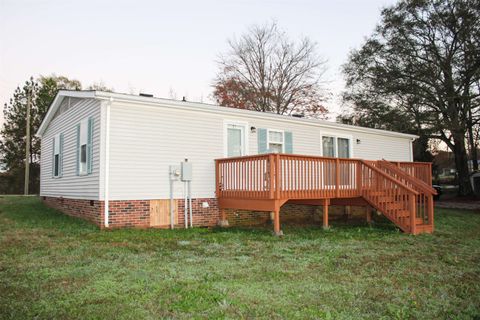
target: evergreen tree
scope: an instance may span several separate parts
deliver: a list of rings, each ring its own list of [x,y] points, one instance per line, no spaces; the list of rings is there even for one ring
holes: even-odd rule
[[[39,165],[40,157],[40,140],[35,135],[52,102],[58,90],[62,89],[77,90],[81,90],[81,85],[79,81],[60,76],[51,75],[46,77],[41,76],[37,79],[31,78],[21,87],[17,87],[10,101],[4,105],[4,117],[5,121],[0,134],[2,138],[0,141],[0,147],[1,161],[5,166],[10,178],[10,182],[7,190],[0,190],[0,193],[21,193],[23,189],[25,162],[25,148],[26,118],[27,102],[30,97],[31,104],[30,120],[30,130],[31,134],[30,141],[31,146],[29,163],[30,163],[30,189],[32,193],[39,193],[39,177],[40,169]]]

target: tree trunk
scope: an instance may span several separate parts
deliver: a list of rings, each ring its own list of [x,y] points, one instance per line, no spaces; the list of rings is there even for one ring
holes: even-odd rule
[[[472,161],[472,167],[473,171],[478,171],[477,152],[476,143],[475,143],[473,119],[472,110],[473,109],[469,108],[468,113],[467,126],[468,134],[468,138],[470,153],[470,158]],[[470,106],[470,103],[467,104]]]
[[[472,127],[469,127],[468,132],[469,130],[469,138],[468,136],[470,151],[470,158],[472,161],[472,166],[473,171],[478,171],[478,163],[477,158],[478,160],[477,150],[475,142],[475,140]]]
[[[465,132],[461,131],[457,131],[452,133],[453,138],[454,142],[454,146],[453,150],[455,159],[455,163],[458,176],[458,184],[459,188],[458,193],[459,196],[467,196],[472,194],[472,190],[469,177],[468,164],[468,158],[465,145]]]

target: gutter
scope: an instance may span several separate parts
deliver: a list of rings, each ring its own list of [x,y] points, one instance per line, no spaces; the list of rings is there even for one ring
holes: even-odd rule
[[[111,96],[106,105],[105,133],[105,166],[104,171],[105,169],[104,180],[104,224],[105,228],[109,228],[109,169],[110,147],[110,113],[111,105],[114,100]]]

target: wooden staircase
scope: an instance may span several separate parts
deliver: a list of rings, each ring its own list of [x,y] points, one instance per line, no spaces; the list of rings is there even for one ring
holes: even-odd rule
[[[428,233],[432,233],[434,229],[433,222],[433,197],[436,193],[435,189],[385,160],[372,162],[362,161],[362,176],[365,180],[363,181],[362,196],[372,207],[381,212],[391,221],[399,227],[402,231],[413,234]]]

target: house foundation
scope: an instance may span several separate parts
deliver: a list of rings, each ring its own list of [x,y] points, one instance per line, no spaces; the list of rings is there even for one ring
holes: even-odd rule
[[[230,226],[259,226],[273,223],[271,217],[271,213],[267,211],[260,211],[225,209],[225,215],[223,220],[216,198],[198,198],[192,200],[193,227],[213,227],[219,225],[223,227]],[[169,224],[161,225],[151,225],[151,202],[156,200],[114,200],[109,202],[109,228],[148,228],[152,227],[169,228]],[[43,202],[48,206],[56,209],[67,215],[86,220],[104,229],[104,201],[79,199],[73,199],[57,197],[42,197]],[[280,210],[281,222],[297,224],[322,224],[323,210],[322,206],[289,204],[285,204]],[[184,199],[176,199],[176,216],[175,228],[184,228]],[[329,206],[328,214],[331,220],[338,220],[345,219],[345,206]],[[365,218],[365,208],[352,206],[348,217],[355,218]]]

